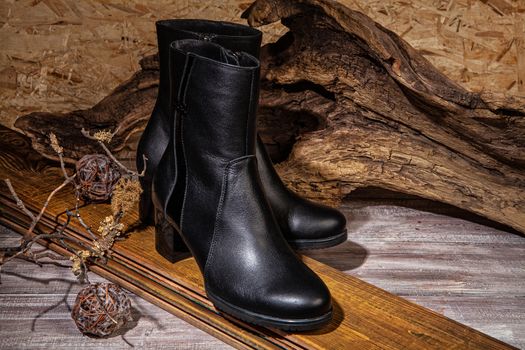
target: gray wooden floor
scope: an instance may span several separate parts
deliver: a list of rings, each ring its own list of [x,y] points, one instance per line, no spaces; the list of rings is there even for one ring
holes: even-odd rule
[[[491,223],[450,207],[420,199],[382,195],[381,200],[368,193],[363,197],[358,193],[343,205],[342,209],[348,217],[349,241],[337,247],[319,251],[308,252],[307,255],[470,326],[520,348],[525,348],[525,237],[505,230]],[[61,349],[92,348],[117,349],[130,347],[156,349],[220,349],[228,346],[157,307],[132,295],[135,323],[124,334],[101,340],[84,337],[77,331],[68,314],[79,287],[68,269],[47,265],[41,268],[23,260],[4,266],[0,288],[0,348]],[[0,242],[2,246],[13,244],[17,235],[0,228]],[[91,280],[103,280],[92,275]]]

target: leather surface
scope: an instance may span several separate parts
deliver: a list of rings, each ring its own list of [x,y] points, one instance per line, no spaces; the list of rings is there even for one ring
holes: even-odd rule
[[[266,195],[283,233],[289,241],[297,240],[320,239],[341,233],[346,229],[346,219],[344,215],[336,209],[307,200],[299,196],[290,190],[285,186],[275,170],[271,160],[260,137],[257,137],[257,142],[256,153],[259,165],[259,173]]]
[[[225,22],[190,19],[159,20],[156,24],[160,74],[159,75],[159,86],[157,100],[151,116],[138,144],[136,161],[138,171],[142,172],[145,166],[142,155],[147,157],[146,173],[140,180],[143,190],[141,198],[139,211],[143,220],[151,210],[151,183],[161,158],[169,142],[172,118],[174,111],[170,111],[170,69],[169,48],[171,43],[176,40],[189,39],[209,40],[222,44],[235,51],[244,51],[258,57],[263,33],[255,29],[242,25]],[[171,64],[177,66],[181,62],[171,62]],[[176,79],[172,83],[177,84]]]
[[[243,300],[243,306],[254,312],[285,318],[317,317],[326,314],[331,308],[329,291],[317,276],[295,256],[280,233],[270,210],[257,175],[257,161],[253,155],[232,160],[225,169],[223,188],[224,195],[220,203],[213,235],[213,242],[205,267],[205,277],[208,291],[233,304],[237,304],[237,300]]]
[[[187,67],[189,78],[184,92],[181,96],[187,108],[187,113],[181,115],[179,128],[181,140],[178,150],[182,150],[185,161],[186,176],[177,180],[180,190],[175,193],[182,193],[184,183],[186,199],[206,197],[206,200],[185,200],[180,196],[173,196],[170,205],[171,213],[176,213],[181,230],[194,238],[212,232],[215,219],[215,212],[220,196],[223,169],[230,159],[254,153],[255,118],[253,109],[257,105],[258,95],[258,61],[251,61],[252,67],[242,67],[226,65],[207,59],[212,57],[221,62],[236,59],[226,53],[225,49],[217,45],[212,45],[219,52],[197,52],[195,48],[184,48],[193,51],[188,55],[207,54],[206,58],[195,59],[191,67]],[[206,252],[208,241],[204,238],[197,239],[193,249],[198,249],[197,255],[202,256],[201,252]],[[177,44],[193,42],[195,41],[177,41]],[[180,214],[175,208],[182,208]],[[178,50],[175,56],[182,54]]]
[[[177,127],[161,160],[153,184],[155,205],[163,209],[170,221],[180,228],[181,235],[195,258],[204,275],[207,292],[247,312],[286,320],[314,318],[328,314],[331,309],[330,293],[322,281],[300,261],[284,239],[267,200],[259,178],[255,153],[256,131],[255,119],[258,97],[260,67],[257,58],[245,53],[234,53],[216,44],[188,39],[171,43],[171,59],[185,63],[174,66],[173,78],[180,82],[172,89],[174,101],[174,123]],[[175,167],[178,175],[173,177]]]

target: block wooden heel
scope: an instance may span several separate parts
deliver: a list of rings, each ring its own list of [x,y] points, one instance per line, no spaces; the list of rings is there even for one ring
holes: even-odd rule
[[[166,219],[162,210],[154,208],[155,234],[155,245],[157,252],[172,263],[176,261],[178,255],[180,258],[180,252],[187,252],[188,248],[182,239],[177,229],[170,223]]]
[[[151,195],[150,190],[146,190],[147,186],[143,186],[143,192],[140,197],[139,206],[139,216],[140,222],[144,225],[149,226],[155,224],[155,219],[153,206],[151,200]]]

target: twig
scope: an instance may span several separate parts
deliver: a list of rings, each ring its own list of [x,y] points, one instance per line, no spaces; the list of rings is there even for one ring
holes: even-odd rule
[[[146,168],[145,166],[143,170],[140,174],[137,172],[129,169],[118,160],[116,158],[108,148],[104,142],[98,138],[92,135],[86,130],[82,127],[81,133],[87,138],[98,142],[98,143],[103,149],[109,158],[122,169],[130,175],[139,177],[144,176]],[[146,162],[148,158],[143,155],[144,162]],[[117,133],[118,129],[111,134],[113,136]]]
[[[84,221],[80,214],[78,205],[80,200],[78,196],[77,195],[75,206],[75,214],[70,214],[72,215],[76,216],[75,217],[81,225],[90,235],[93,240],[94,240],[97,238],[95,234],[93,233],[91,229]]]
[[[79,254],[75,254],[79,259],[80,261],[82,272],[78,277],[81,282],[85,282],[89,284],[90,284],[90,281],[88,275],[88,268],[85,262],[85,260],[80,257]]]
[[[94,292],[95,296],[100,305],[107,316],[112,322],[116,324],[118,323],[112,316],[108,311],[106,306],[104,302],[101,299],[97,292]],[[106,291],[107,293],[107,290]]]
[[[76,255],[76,249],[66,242],[65,241],[64,239],[70,240],[79,246],[83,249],[88,250],[93,253],[95,253],[95,251],[90,247],[92,246],[88,245],[82,241],[71,237],[65,236],[64,233],[65,230],[68,226],[73,215],[72,213],[66,212],[67,217],[68,217],[60,229],[55,231],[63,235],[58,239],[64,248]]]
[[[105,219],[98,230],[102,232],[100,237],[94,234],[90,227],[86,224],[81,216],[79,208],[79,197],[76,198],[75,211],[66,210],[67,220],[51,233],[34,234],[34,230],[44,215],[52,199],[59,191],[72,182],[76,178],[76,174],[68,175],[63,157],[63,149],[60,145],[55,135],[51,133],[50,138],[52,148],[56,151],[60,160],[60,166],[65,180],[49,194],[45,202],[37,215],[30,211],[19,197],[9,179],[4,180],[17,205],[31,220],[31,224],[19,246],[14,248],[0,249],[0,273],[3,264],[16,258],[24,258],[37,264],[42,265],[41,258],[48,258],[54,260],[64,260],[64,258],[46,251],[36,252],[31,250],[32,246],[39,240],[50,240],[58,244],[74,256],[73,271],[80,281],[89,283],[87,263],[94,259],[103,263],[111,253],[111,249],[116,238],[120,235],[123,226],[120,222],[124,214],[122,210]],[[127,168],[115,158],[104,142],[109,142],[117,132],[118,128],[114,133],[102,132],[98,135],[92,136],[86,130],[82,129],[82,134],[88,138],[98,142],[112,161],[125,171],[127,177],[139,177],[145,174],[145,168],[140,174]],[[91,237],[92,241],[88,244],[79,239],[66,235],[65,231],[74,216]],[[143,155],[144,164],[148,159]],[[76,185],[77,192],[78,194],[78,185]]]
[[[62,233],[53,232],[55,233],[47,234],[41,234],[34,236],[31,240],[25,241],[18,247],[17,248],[18,251],[12,255],[4,257],[3,264],[21,255],[26,254],[26,253],[31,247],[31,246],[39,240],[43,239],[47,239],[58,238],[61,234]]]
[[[30,217],[33,222],[35,218],[35,217],[33,213],[27,209],[23,202],[20,199],[17,194],[13,187],[11,181],[8,179],[4,180],[12,196],[16,203],[17,207],[21,209],[26,215]]]
[[[26,255],[28,259],[32,262],[36,263],[37,265],[41,266],[44,264],[40,259],[46,258],[50,259],[54,261],[68,261],[69,259],[70,258],[61,255],[55,254],[47,250],[42,252],[34,253],[32,251],[28,251]]]
[[[63,157],[63,153],[62,152],[58,153],[58,154],[60,162],[61,169],[65,179],[69,179],[70,177],[67,173],[65,166],[65,163]],[[74,174],[73,176],[75,176]]]
[[[51,199],[54,195],[68,184],[73,181],[73,180],[76,176],[76,174],[74,175],[66,178],[63,183],[56,188],[50,193],[45,202],[39,213],[36,217],[33,216],[32,224],[28,230],[28,234],[31,234],[38,223],[45,212],[49,204]]]

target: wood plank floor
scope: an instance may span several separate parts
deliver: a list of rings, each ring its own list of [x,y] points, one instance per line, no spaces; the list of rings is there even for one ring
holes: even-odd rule
[[[362,279],[520,348],[525,348],[525,237],[509,232],[486,221],[448,206],[420,199],[367,191],[359,192],[347,201],[342,208],[348,218],[349,241],[337,247],[324,250],[307,252],[311,257]],[[134,347],[143,348],[198,349],[220,349],[229,347],[216,339],[137,297],[133,297],[135,325],[123,334],[102,340],[83,337],[76,329],[69,316],[70,309],[79,288],[69,270],[49,265],[41,268],[23,261],[4,266],[0,291],[0,349],[27,348],[35,349],[48,348],[101,348],[114,349]],[[0,245],[13,245],[17,235],[0,228]],[[93,280],[103,280],[92,275]]]
[[[377,199],[356,198],[346,202],[343,207],[348,220],[349,240],[345,244],[325,250],[308,253],[311,257],[362,279],[379,287],[520,348],[525,348],[525,237],[505,230],[499,226],[453,207],[417,198]]]

